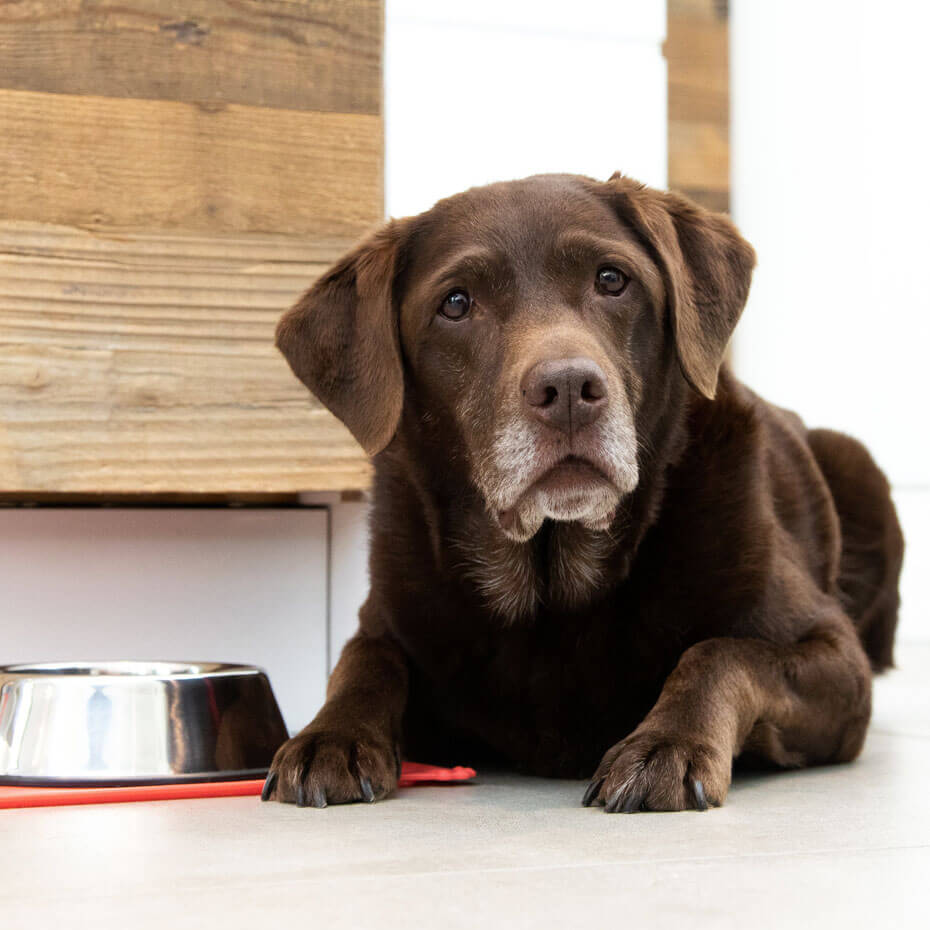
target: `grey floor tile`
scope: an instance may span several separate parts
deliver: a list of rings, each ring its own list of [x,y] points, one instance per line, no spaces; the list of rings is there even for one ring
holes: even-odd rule
[[[926,775],[930,768],[930,741],[925,734],[930,678],[930,647],[902,651],[899,671],[876,687],[876,723],[861,759],[854,764],[787,773],[737,776],[727,806],[707,813],[612,815],[579,807],[583,784],[483,772],[479,783],[462,787],[413,788],[382,804],[303,810],[244,798],[0,812],[0,898],[10,926],[74,924],[78,915],[93,916],[96,928],[164,926],[162,904],[171,902],[171,926],[255,927],[276,919],[334,927],[390,927],[440,921],[444,926],[571,927],[589,918],[632,926],[816,926],[919,925],[914,903],[930,870],[930,819]]]

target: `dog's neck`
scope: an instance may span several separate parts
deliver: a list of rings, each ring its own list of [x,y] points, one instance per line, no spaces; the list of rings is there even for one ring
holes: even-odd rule
[[[617,547],[617,542],[609,532],[594,532],[576,523],[561,523],[547,520],[533,538],[524,542],[516,542],[509,539],[484,516],[467,521],[449,540],[458,557],[458,570],[466,581],[474,587],[487,607],[507,623],[533,619],[541,608],[556,607],[569,610],[585,606],[604,588],[607,564]]]
[[[491,613],[506,623],[530,622],[542,611],[572,611],[582,609],[608,595],[628,577],[640,544],[661,510],[668,459],[660,468],[644,469],[638,488],[622,502],[609,530],[597,532],[578,523],[546,520],[537,534],[526,542],[511,541],[491,518],[477,493],[460,495],[454,503],[441,503],[421,485],[418,489],[430,535],[437,571],[472,590]]]

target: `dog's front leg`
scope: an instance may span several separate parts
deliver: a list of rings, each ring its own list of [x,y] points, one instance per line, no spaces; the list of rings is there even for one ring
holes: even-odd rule
[[[280,747],[273,761],[261,798],[295,803],[299,806],[324,807],[329,803],[376,800],[387,795],[396,787],[401,765],[399,738],[407,696],[407,665],[401,649],[386,637],[370,636],[360,632],[347,643],[329,680],[326,703],[310,724]]]
[[[667,680],[655,707],[631,734],[607,751],[584,797],[584,804],[601,803],[608,812],[698,809],[723,804],[730,784],[732,760],[745,751],[783,767],[852,760],[861,749],[871,709],[871,674],[868,661],[849,620],[835,609],[798,642],[785,646],[758,639],[714,637],[688,648]]]

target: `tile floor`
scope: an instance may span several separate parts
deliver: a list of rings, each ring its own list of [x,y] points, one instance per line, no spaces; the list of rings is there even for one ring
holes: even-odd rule
[[[875,720],[864,754],[853,766],[737,778],[726,807],[705,813],[616,815],[579,807],[583,784],[486,774],[473,786],[406,789],[390,801],[371,806],[332,807],[322,811],[261,804],[255,799],[202,800],[0,812],[0,912],[7,927],[181,928],[290,926],[389,930],[396,927],[569,928],[586,925],[660,928],[927,927],[930,894],[930,644],[899,649],[899,669],[877,682]]]

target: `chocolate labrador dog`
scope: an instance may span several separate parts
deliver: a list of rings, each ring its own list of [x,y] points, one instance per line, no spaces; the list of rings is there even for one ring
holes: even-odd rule
[[[737,757],[781,768],[847,761],[859,754],[870,717],[871,673],[891,664],[903,542],[886,479],[861,444],[837,432],[807,429],[798,416],[761,400],[720,364],[747,297],[755,255],[727,218],[615,174],[607,183],[570,175],[547,175],[474,189],[442,201],[423,215],[390,222],[321,277],[279,324],[276,342],[299,378],[349,428],[374,461],[370,595],[329,682],[327,701],[311,724],[279,749],[262,797],[309,806],[383,798],[396,786],[401,755],[431,762],[493,762],[544,776],[593,777],[582,801],[612,812],[701,809],[724,802]]]

